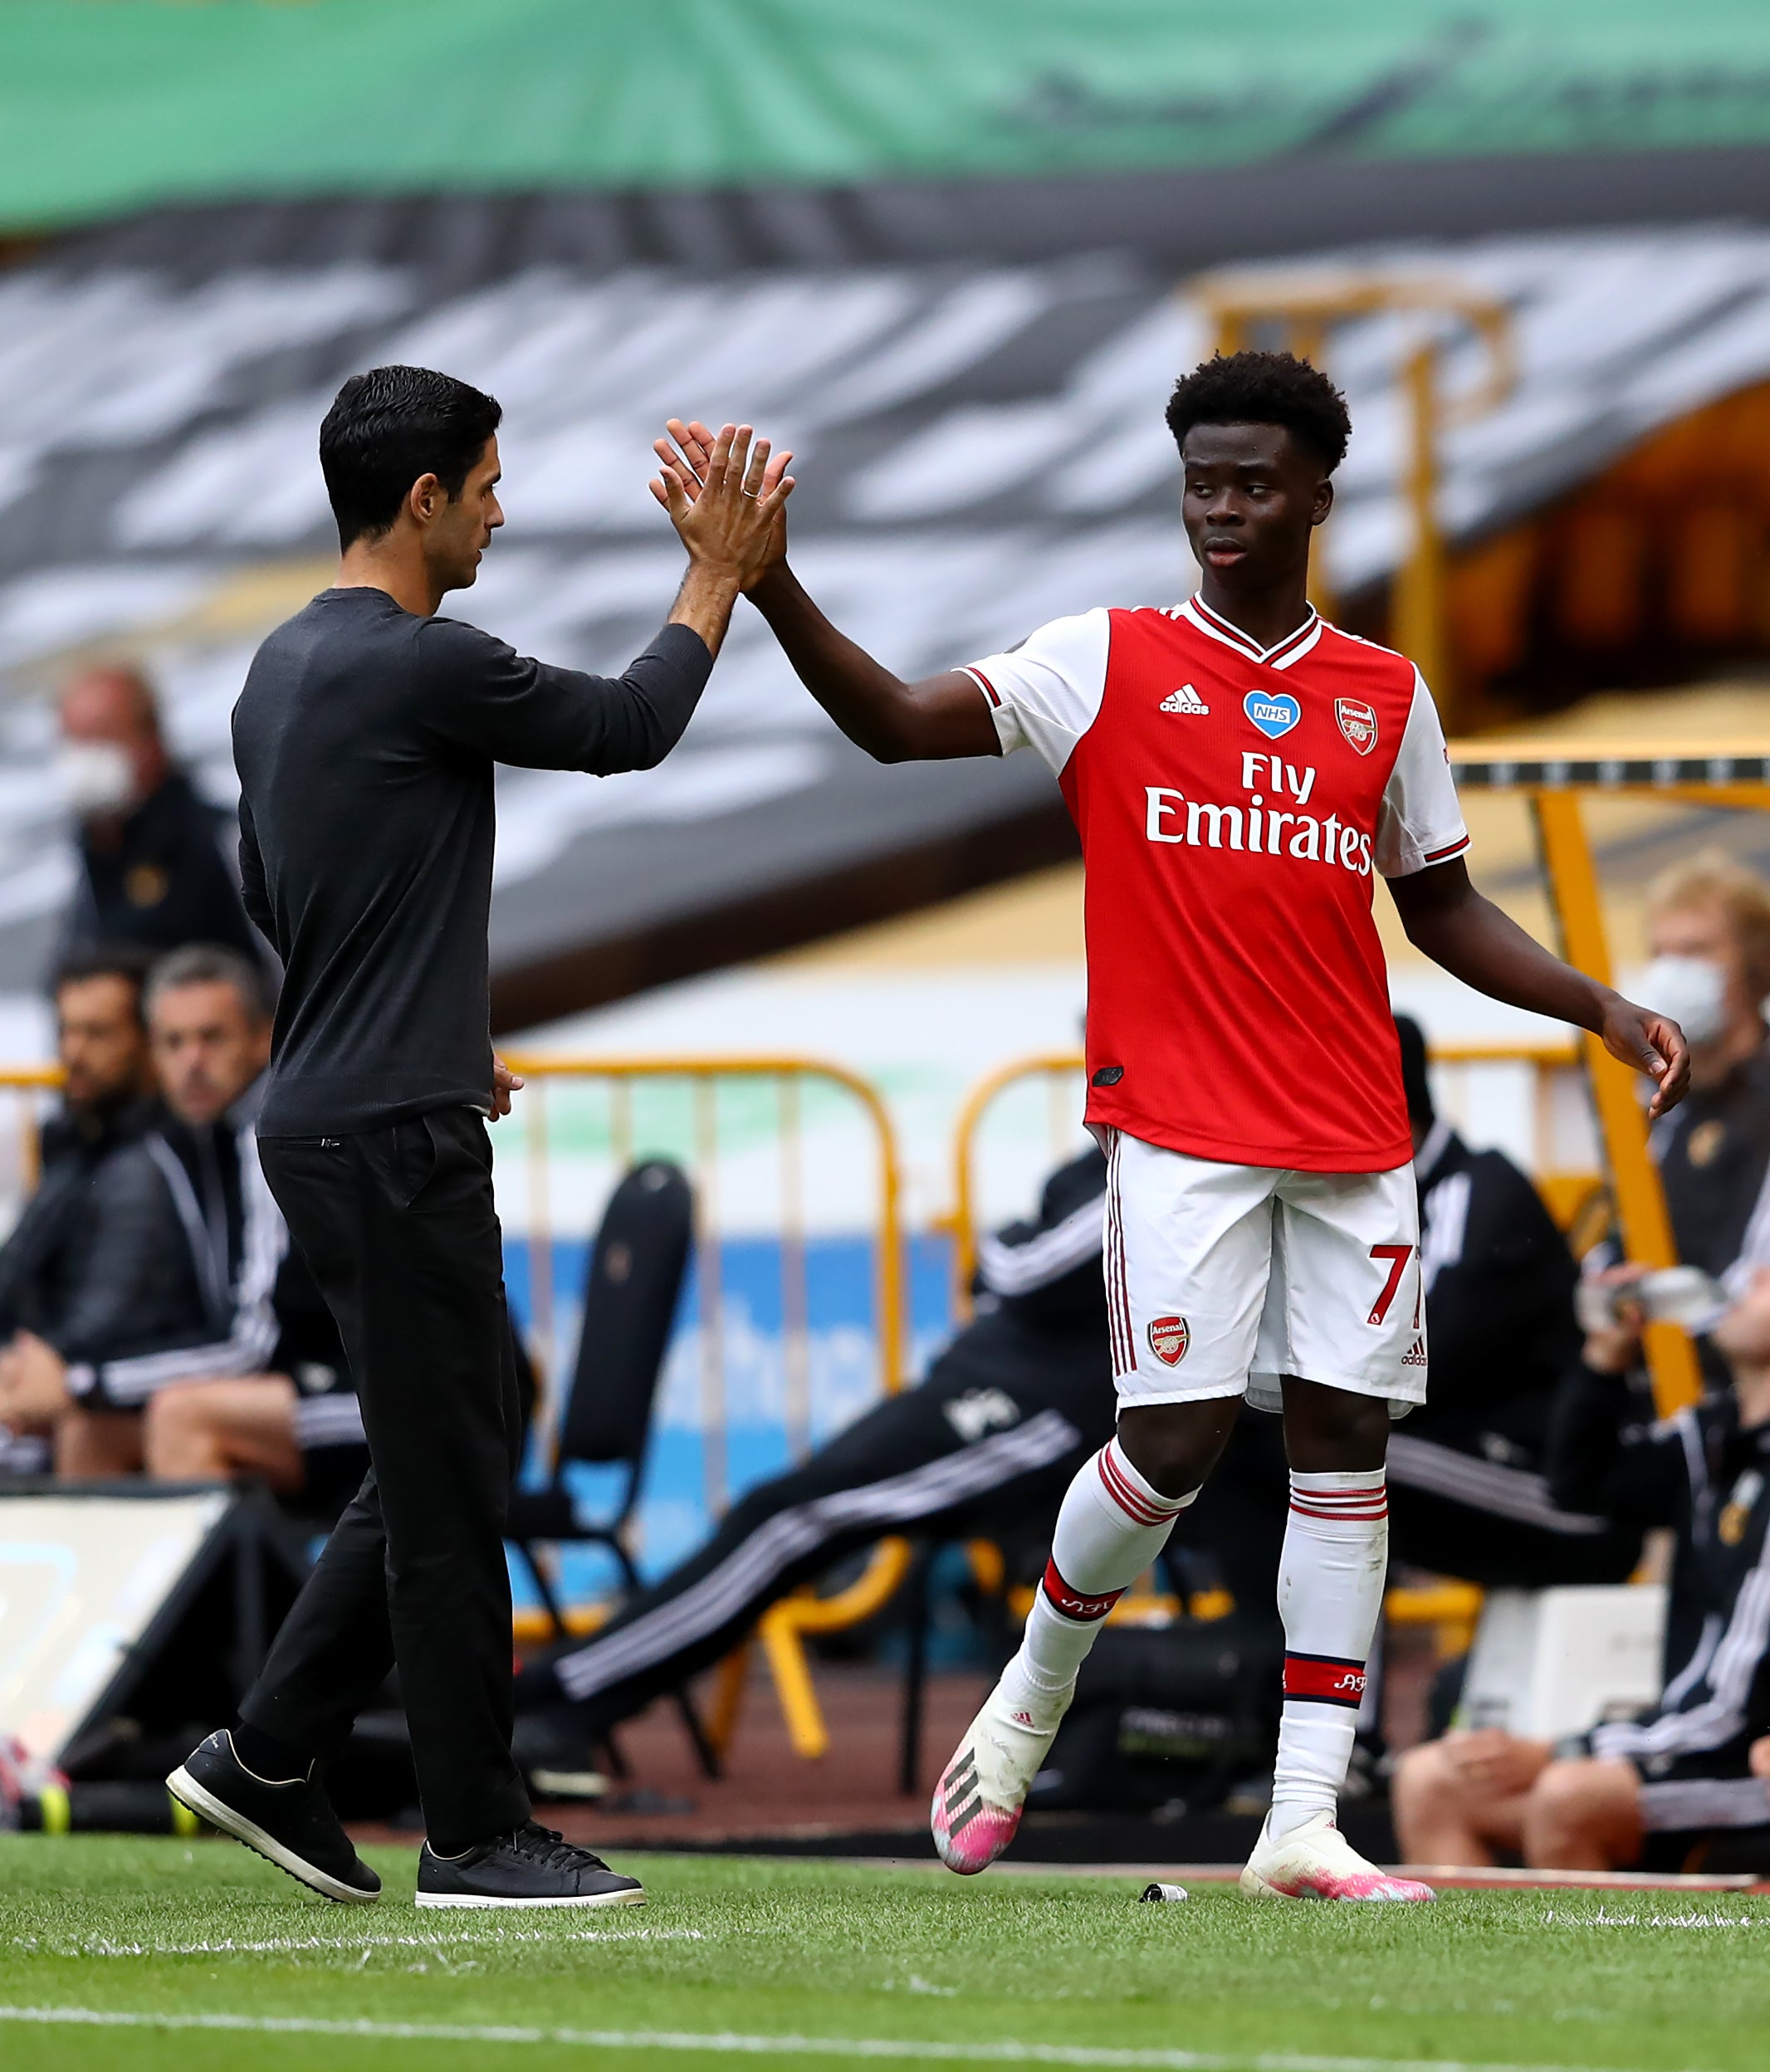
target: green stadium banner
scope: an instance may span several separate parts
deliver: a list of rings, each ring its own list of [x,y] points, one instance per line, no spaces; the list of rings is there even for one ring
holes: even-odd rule
[[[1770,0],[1260,0],[1228,8],[1212,0],[0,0],[0,229],[44,228],[159,203],[338,193],[832,185],[1244,165],[1286,158],[1389,159],[1770,144]]]

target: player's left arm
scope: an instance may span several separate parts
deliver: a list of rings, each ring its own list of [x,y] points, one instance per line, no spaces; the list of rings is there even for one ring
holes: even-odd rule
[[[1388,879],[1390,889],[1409,941],[1435,963],[1487,995],[1597,1034],[1612,1055],[1657,1082],[1648,1112],[1655,1118],[1675,1107],[1687,1089],[1689,1062],[1685,1038],[1675,1021],[1635,1004],[1555,957],[1474,887],[1460,857]]]

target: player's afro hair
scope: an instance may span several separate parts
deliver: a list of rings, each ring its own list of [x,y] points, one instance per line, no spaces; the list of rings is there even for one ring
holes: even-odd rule
[[[1344,397],[1321,370],[1288,353],[1244,350],[1228,355],[1217,354],[1177,382],[1166,412],[1166,422],[1178,447],[1194,425],[1244,423],[1281,425],[1320,457],[1330,474],[1343,458],[1350,435],[1350,420]]]

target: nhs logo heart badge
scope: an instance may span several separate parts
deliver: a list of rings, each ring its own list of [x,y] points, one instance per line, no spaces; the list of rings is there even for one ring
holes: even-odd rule
[[[1243,706],[1247,717],[1267,738],[1275,740],[1288,733],[1299,722],[1301,708],[1294,697],[1286,693],[1275,694],[1255,689],[1246,695]]]

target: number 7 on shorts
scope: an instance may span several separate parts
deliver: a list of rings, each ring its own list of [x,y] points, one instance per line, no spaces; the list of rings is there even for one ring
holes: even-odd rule
[[[1408,1244],[1383,1244],[1372,1246],[1369,1253],[1372,1258],[1388,1262],[1388,1272],[1385,1284],[1372,1309],[1367,1322],[1373,1326],[1379,1326],[1383,1323],[1397,1292],[1405,1268],[1415,1249]]]

